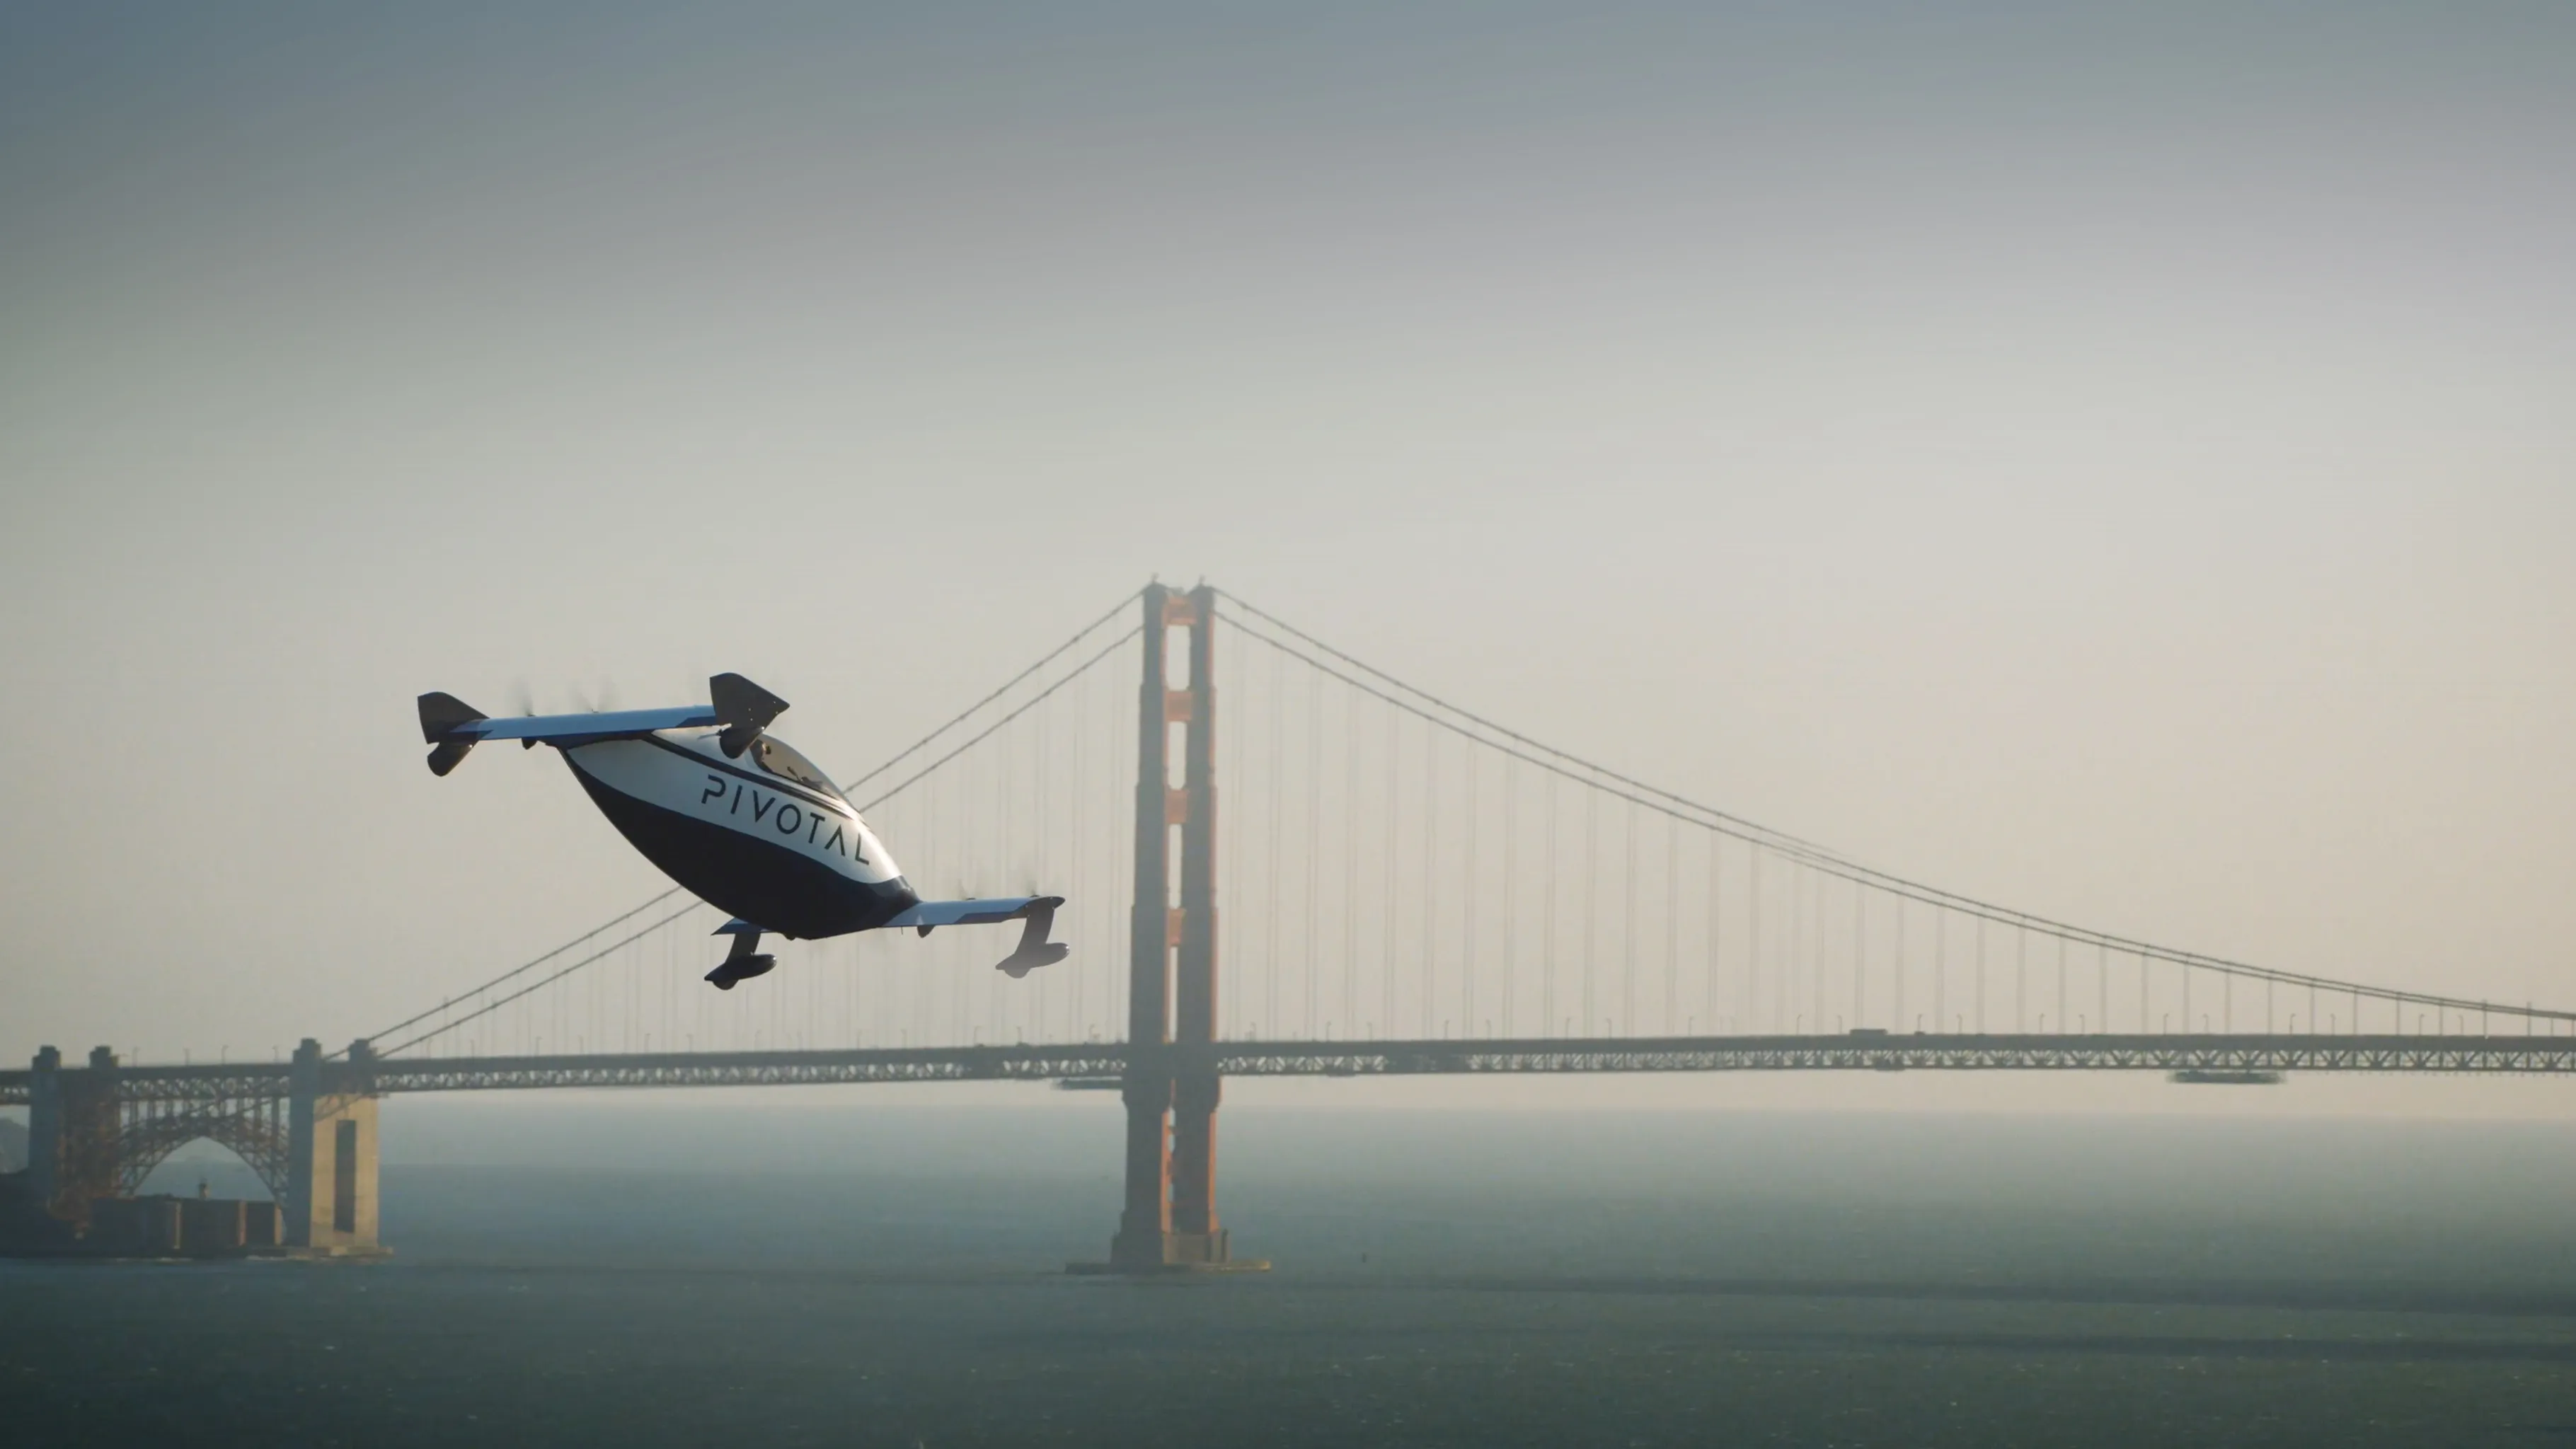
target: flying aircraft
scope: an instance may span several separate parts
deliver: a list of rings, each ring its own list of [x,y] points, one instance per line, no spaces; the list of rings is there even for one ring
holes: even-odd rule
[[[938,926],[1024,921],[1019,946],[995,967],[1016,978],[1066,957],[1069,947],[1048,940],[1060,895],[924,902],[830,777],[766,729],[788,704],[738,673],[713,675],[708,706],[492,719],[444,692],[422,694],[417,702],[430,770],[443,778],[480,742],[506,740],[555,746],[593,801],[632,845],[679,885],[734,917],[714,933],[733,937],[728,955],[703,979],[724,990],[774,969],[775,957],[757,950],[763,934],[810,940],[875,929],[912,927],[925,937]]]

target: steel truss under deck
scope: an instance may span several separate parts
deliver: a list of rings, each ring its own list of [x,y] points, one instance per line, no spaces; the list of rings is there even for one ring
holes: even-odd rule
[[[1163,1065],[1213,1066],[1223,1076],[1351,1077],[1473,1074],[1779,1071],[2069,1071],[2513,1074],[2576,1074],[2576,1037],[2155,1035],[2151,1036],[1879,1036],[1429,1040],[1352,1043],[1227,1041],[1193,1049],[1161,1048]],[[1122,1077],[1131,1062],[1123,1043],[844,1050],[385,1059],[326,1067],[326,1091],[374,1093],[624,1087],[699,1087],[941,1081],[1105,1081]],[[232,1065],[118,1067],[120,1101],[214,1105],[285,1096],[287,1067]],[[27,1101],[29,1072],[0,1072],[0,1104]]]

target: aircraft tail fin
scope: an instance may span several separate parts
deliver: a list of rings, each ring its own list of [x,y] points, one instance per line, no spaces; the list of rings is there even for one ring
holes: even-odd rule
[[[727,672],[710,677],[710,694],[715,714],[724,727],[720,737],[720,746],[727,758],[739,758],[754,738],[758,737],[771,721],[788,708],[788,703],[739,674]]]

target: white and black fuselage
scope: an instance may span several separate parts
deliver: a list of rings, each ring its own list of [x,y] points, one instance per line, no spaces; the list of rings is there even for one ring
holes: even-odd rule
[[[840,792],[779,742],[764,734],[735,760],[724,757],[716,729],[666,730],[562,747],[563,757],[593,801],[633,846],[682,886],[718,908],[779,935],[807,940],[882,927],[920,900],[891,856]]]
[[[996,967],[1015,977],[1064,958],[1067,947],[1047,940],[1059,896],[1024,896],[924,902],[910,886],[896,862],[827,774],[765,730],[787,703],[737,674],[721,674],[710,679],[711,705],[493,720],[443,692],[420,695],[418,712],[433,774],[450,773],[478,743],[507,740],[558,748],[592,800],[630,843],[681,886],[734,917],[718,933],[734,936],[734,953],[706,978],[723,989],[771,969],[773,959],[754,950],[763,932],[808,940],[886,927],[911,927],[925,934],[939,926],[1025,921],[1021,944]]]

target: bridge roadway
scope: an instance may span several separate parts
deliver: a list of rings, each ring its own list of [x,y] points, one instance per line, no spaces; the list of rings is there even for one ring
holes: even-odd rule
[[[1349,1077],[1531,1073],[1790,1071],[2081,1071],[2576,1074],[2576,1036],[2302,1035],[2206,1034],[2142,1035],[1952,1034],[1386,1041],[1224,1041],[1209,1047],[1167,1046],[1152,1053],[1151,1065],[1203,1069],[1208,1058],[1226,1076]],[[368,1094],[557,1088],[684,1087],[950,1081],[1062,1081],[1107,1084],[1127,1071],[1130,1054],[1123,1043],[381,1059],[326,1063],[323,1091]],[[117,1096],[123,1100],[206,1103],[285,1094],[290,1086],[286,1063],[115,1066]],[[0,1071],[0,1104],[26,1104],[32,1072]]]

